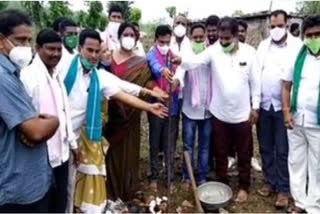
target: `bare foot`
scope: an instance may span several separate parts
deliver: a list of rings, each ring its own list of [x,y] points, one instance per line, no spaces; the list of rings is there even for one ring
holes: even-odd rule
[[[236,202],[241,203],[247,202],[248,198],[248,192],[242,189],[240,189],[235,200]]]

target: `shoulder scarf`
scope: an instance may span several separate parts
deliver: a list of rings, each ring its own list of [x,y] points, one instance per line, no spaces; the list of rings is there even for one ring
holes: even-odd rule
[[[86,126],[85,128],[87,136],[90,140],[100,142],[102,137],[101,112],[101,97],[99,81],[97,72],[96,68],[91,70],[90,85],[89,83],[88,96],[86,114]],[[76,55],[72,61],[71,66],[70,64],[69,70],[64,80],[64,84],[65,84],[68,96],[69,96],[76,79],[78,70],[79,55]]]

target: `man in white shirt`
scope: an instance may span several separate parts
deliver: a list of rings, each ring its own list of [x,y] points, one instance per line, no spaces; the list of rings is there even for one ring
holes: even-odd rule
[[[49,206],[49,212],[56,213],[62,213],[66,211],[67,201],[68,167],[69,155],[71,149],[77,164],[79,158],[77,142],[73,132],[67,96],[63,82],[59,77],[56,67],[61,57],[62,47],[61,37],[52,29],[45,29],[38,34],[36,41],[36,45],[37,53],[31,64],[21,71],[21,79],[24,84],[26,90],[32,99],[33,105],[40,114],[48,114],[53,115],[59,118],[60,125],[54,136],[47,141],[48,152],[50,164],[53,169],[54,179],[55,179],[54,186],[51,190],[51,198]]]
[[[218,29],[217,31],[218,24],[220,20],[220,18],[218,16],[214,15],[210,15],[206,20],[205,27],[206,25],[206,36],[207,34],[206,45],[207,47],[214,44],[218,39]]]
[[[101,43],[101,39],[99,33],[93,30],[86,29],[82,31],[79,36],[79,55],[75,56],[69,64],[65,64],[63,68],[60,71],[60,76],[64,81],[67,89],[71,113],[72,126],[77,139],[79,138],[82,126],[86,123],[86,118],[88,104],[91,79],[93,75],[93,70],[96,70],[96,75],[101,95],[108,100],[112,98],[118,100],[136,108],[147,111],[160,117],[164,117],[166,114],[162,105],[158,103],[152,104],[147,103],[129,94],[137,95],[149,93],[151,92],[138,86],[121,80],[119,78],[108,72],[102,69],[95,69],[100,59]],[[70,72],[75,72],[71,75],[73,76],[73,84],[68,86],[66,80]],[[75,70],[76,72],[70,70],[74,62],[76,67]],[[72,184],[69,187],[70,194],[74,192]],[[86,170],[80,172],[87,174]],[[67,210],[71,210],[72,204]],[[131,94],[124,93],[124,91],[125,91]],[[151,94],[150,95],[155,96],[155,94]],[[72,202],[74,200],[68,199]]]
[[[288,156],[288,142],[286,129],[283,123],[283,118],[281,102],[281,74],[286,67],[291,64],[293,59],[301,47],[301,40],[293,37],[287,30],[287,13],[282,10],[276,10],[270,14],[270,37],[260,43],[257,52],[260,67],[262,87],[259,120],[257,126],[257,130],[264,177],[264,186],[257,191],[261,196],[268,197],[274,192],[279,192],[275,204],[276,208],[283,208],[288,206],[290,188],[289,190]]]
[[[211,97],[211,71],[209,66],[205,65],[195,71],[186,71],[178,68],[174,78],[174,89],[180,85],[183,93],[182,108],[182,120],[183,128],[182,126],[183,134],[183,150],[188,152],[192,161],[192,165],[194,166],[194,146],[197,129],[198,129],[198,143],[197,166],[198,172],[196,178],[198,185],[206,182],[206,177],[208,170],[208,159],[211,131],[211,120],[212,116],[208,109]],[[206,47],[205,40],[205,26],[200,23],[194,23],[190,30],[192,49],[195,54],[199,54],[204,51]],[[190,190],[191,186],[190,178],[188,174],[186,166],[183,167],[184,190]]]
[[[120,44],[118,38],[118,32],[120,25],[123,21],[123,12],[121,8],[117,5],[113,5],[109,8],[108,15],[108,20],[109,22],[107,27],[105,31],[100,34],[102,39],[107,45],[109,51],[112,51],[117,49],[120,48]]]
[[[291,194],[294,200],[294,206],[287,210],[292,213],[302,213],[304,209],[308,213],[320,213],[320,143],[319,144],[320,136],[320,91],[319,87],[320,79],[320,15],[314,15],[305,18],[303,22],[302,32],[304,40],[304,44],[296,58],[291,64],[290,68],[284,71],[282,89],[282,101],[284,120],[285,125],[288,129],[289,149],[288,166],[289,164],[290,186]]]
[[[256,52],[255,48],[245,42],[246,40],[248,24],[245,21],[241,20],[237,20],[238,24],[238,38],[240,42],[241,42],[249,48],[252,49],[253,52]],[[236,167],[235,167],[237,163],[235,155],[235,148],[233,145],[230,149],[230,151],[228,161],[228,168],[232,171],[229,171],[229,175],[237,175],[238,173]],[[261,167],[257,158],[253,157],[253,155],[254,147],[253,149],[254,144],[253,137],[252,133],[250,133],[250,139],[252,143],[249,144],[253,147],[250,149],[251,163],[251,165],[254,170],[258,171],[262,171]],[[253,129],[249,130],[252,131],[252,130]]]
[[[257,61],[255,53],[245,45],[238,42],[238,25],[236,20],[232,18],[226,17],[221,20],[218,27],[219,43],[209,47],[199,55],[182,59],[181,67],[187,70],[191,70],[203,65],[207,65],[211,66],[212,76],[212,100],[209,109],[213,116],[213,133],[216,155],[217,180],[227,184],[229,183],[227,171],[228,159],[228,152],[230,140],[234,141],[237,149],[239,176],[239,191],[235,201],[242,202],[246,202],[248,197],[248,191],[250,184],[250,157],[249,152],[250,146],[249,135],[250,125],[257,122],[260,99],[260,80],[257,65]],[[180,63],[181,58],[177,57],[172,62]]]
[[[62,55],[61,59],[58,64],[57,67],[58,70],[62,69],[62,67],[66,64],[70,63],[75,55],[77,54],[78,36],[78,30],[77,26],[73,21],[69,19],[64,19],[59,25],[59,33],[62,39],[62,45],[63,43],[62,50]]]

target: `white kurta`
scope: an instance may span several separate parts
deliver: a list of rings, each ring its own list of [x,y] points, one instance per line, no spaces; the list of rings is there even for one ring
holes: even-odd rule
[[[182,62],[181,67],[187,70],[193,70],[203,65],[207,65],[210,66],[212,74],[212,97],[209,109],[212,114],[218,119],[227,123],[240,123],[248,121],[251,109],[251,103],[253,109],[258,109],[260,101],[260,76],[258,71],[256,55],[253,50],[246,45],[239,43],[239,49],[232,55],[224,53],[219,42],[217,42],[198,55],[191,57],[182,58]]]
[[[309,213],[320,213],[320,132],[320,126],[317,122],[317,115],[320,79],[320,57],[317,58],[308,53],[305,60],[302,72],[297,101],[297,112],[293,115],[294,125],[294,130],[288,130],[289,148],[289,156],[288,160],[290,179],[290,189],[296,205],[297,206],[304,209]],[[283,74],[283,80],[292,82],[293,78],[293,65]]]

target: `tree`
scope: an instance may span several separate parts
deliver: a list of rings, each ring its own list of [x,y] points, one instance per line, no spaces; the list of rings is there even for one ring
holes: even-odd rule
[[[46,22],[48,17],[46,9],[44,6],[44,5],[43,1],[20,1],[21,5],[24,9],[32,18],[34,22],[36,27],[39,29],[43,28],[49,24]]]
[[[5,1],[0,1],[0,10],[5,9],[8,5],[9,2]]]
[[[125,22],[126,21],[130,21],[129,16],[130,18],[131,11],[131,7],[134,2],[132,1],[109,1],[107,4],[108,11],[113,5],[117,5],[122,9]]]
[[[297,8],[297,12],[302,15],[306,16],[307,15],[316,14],[320,14],[320,1],[306,1],[298,3]]]
[[[130,14],[129,18],[130,22],[139,22],[141,18],[142,14],[141,10],[138,8],[132,8]]]
[[[237,17],[245,15],[244,14],[242,10],[235,10],[232,15],[232,17]]]
[[[170,6],[172,7],[167,7],[166,10],[168,13],[170,17],[170,18],[174,18],[176,15],[176,7],[174,6]]]
[[[103,12],[103,6],[101,2],[99,1],[88,1],[87,0],[86,5],[89,6],[88,13],[81,10],[81,11],[76,14],[76,18],[79,25],[87,28],[98,29],[102,31],[104,30],[107,24],[107,18],[105,14]]]
[[[69,5],[70,4],[66,1],[51,1],[47,4],[49,5],[47,15],[46,23],[48,26],[52,24],[56,18],[61,17],[61,16],[68,17],[72,19],[74,19],[74,13],[70,10]]]

